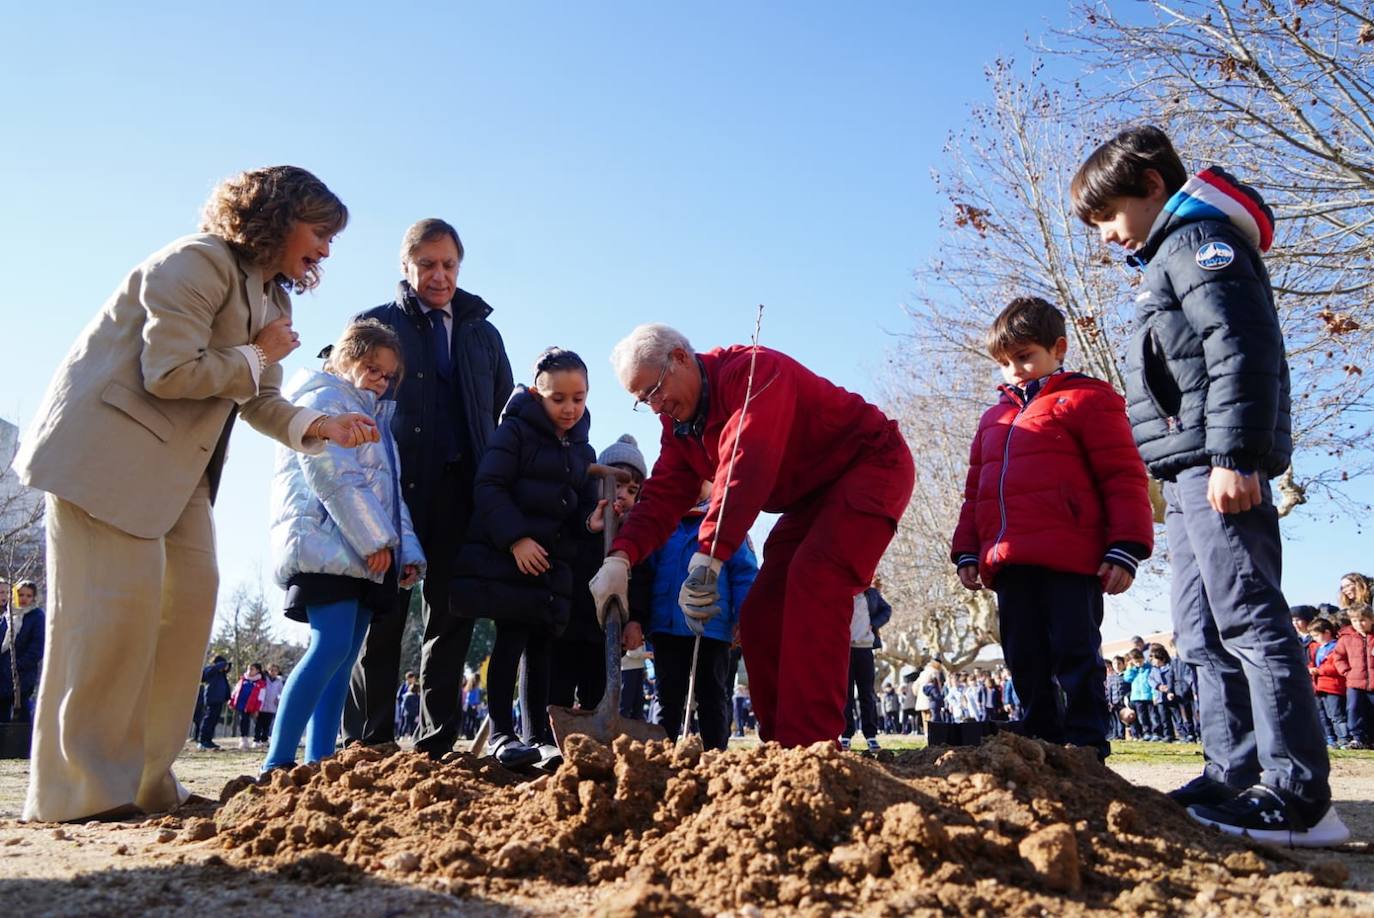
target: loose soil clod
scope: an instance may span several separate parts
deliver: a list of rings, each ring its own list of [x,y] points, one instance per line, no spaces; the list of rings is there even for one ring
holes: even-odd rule
[[[497,896],[533,884],[594,889],[594,915],[849,912],[887,916],[926,912],[1014,914],[1053,909],[1058,915],[1131,911],[1175,914],[1246,913],[1339,914],[1339,871],[1284,872],[1248,847],[1192,823],[1179,807],[1155,791],[1134,787],[1104,768],[1092,755],[1000,733],[979,747],[859,757],[828,744],[787,750],[772,746],[721,753],[620,738],[609,749],[585,737],[570,737],[559,772],[528,783],[485,760],[453,755],[438,763],[420,755],[353,747],[319,766],[276,772],[265,782],[230,782],[213,824],[182,830],[182,842],[212,837],[229,861],[307,876],[371,874],[411,882],[421,879],[460,895]]]

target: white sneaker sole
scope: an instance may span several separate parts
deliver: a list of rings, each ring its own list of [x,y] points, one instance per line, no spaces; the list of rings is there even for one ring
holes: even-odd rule
[[[1286,847],[1323,848],[1342,844],[1349,840],[1351,834],[1332,806],[1318,823],[1306,831],[1296,832],[1289,830],[1253,830],[1205,818],[1198,814],[1195,807],[1189,807],[1187,811],[1190,817],[1200,824],[1216,828],[1224,834],[1239,837],[1247,837],[1255,841]]]

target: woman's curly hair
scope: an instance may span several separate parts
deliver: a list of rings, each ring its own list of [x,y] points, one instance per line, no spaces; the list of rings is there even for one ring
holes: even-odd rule
[[[223,237],[237,253],[252,264],[262,266],[270,264],[280,255],[291,227],[296,222],[329,224],[332,233],[339,233],[347,225],[348,211],[343,202],[309,171],[295,166],[273,166],[244,172],[221,181],[204,206],[200,230]],[[278,274],[274,279],[284,287],[302,293],[317,286],[320,281],[320,265],[314,264],[303,279],[297,281]]]

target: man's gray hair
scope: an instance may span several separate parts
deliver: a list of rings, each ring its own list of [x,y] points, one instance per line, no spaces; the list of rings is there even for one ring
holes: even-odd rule
[[[610,358],[615,373],[622,386],[628,389],[637,371],[644,366],[658,367],[667,363],[670,353],[681,347],[689,356],[695,353],[688,339],[680,332],[665,324],[653,323],[638,326],[614,346]]]

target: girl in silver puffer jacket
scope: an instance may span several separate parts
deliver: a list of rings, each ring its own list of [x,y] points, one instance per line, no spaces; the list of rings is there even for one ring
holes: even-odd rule
[[[332,350],[323,372],[301,371],[283,393],[295,404],[328,413],[361,412],[376,418],[380,440],[349,451],[330,444],[319,456],[279,449],[271,494],[273,517],[271,533],[276,580],[287,592],[287,616],[310,623],[310,647],[285,683],[263,770],[291,766],[304,733],[307,763],[333,754],[352,668],[374,615],[397,614],[399,590],[411,587],[424,574],[425,560],[400,491],[399,462],[389,425],[395,402],[381,399],[401,371],[401,347],[393,331],[374,319],[352,323]]]

